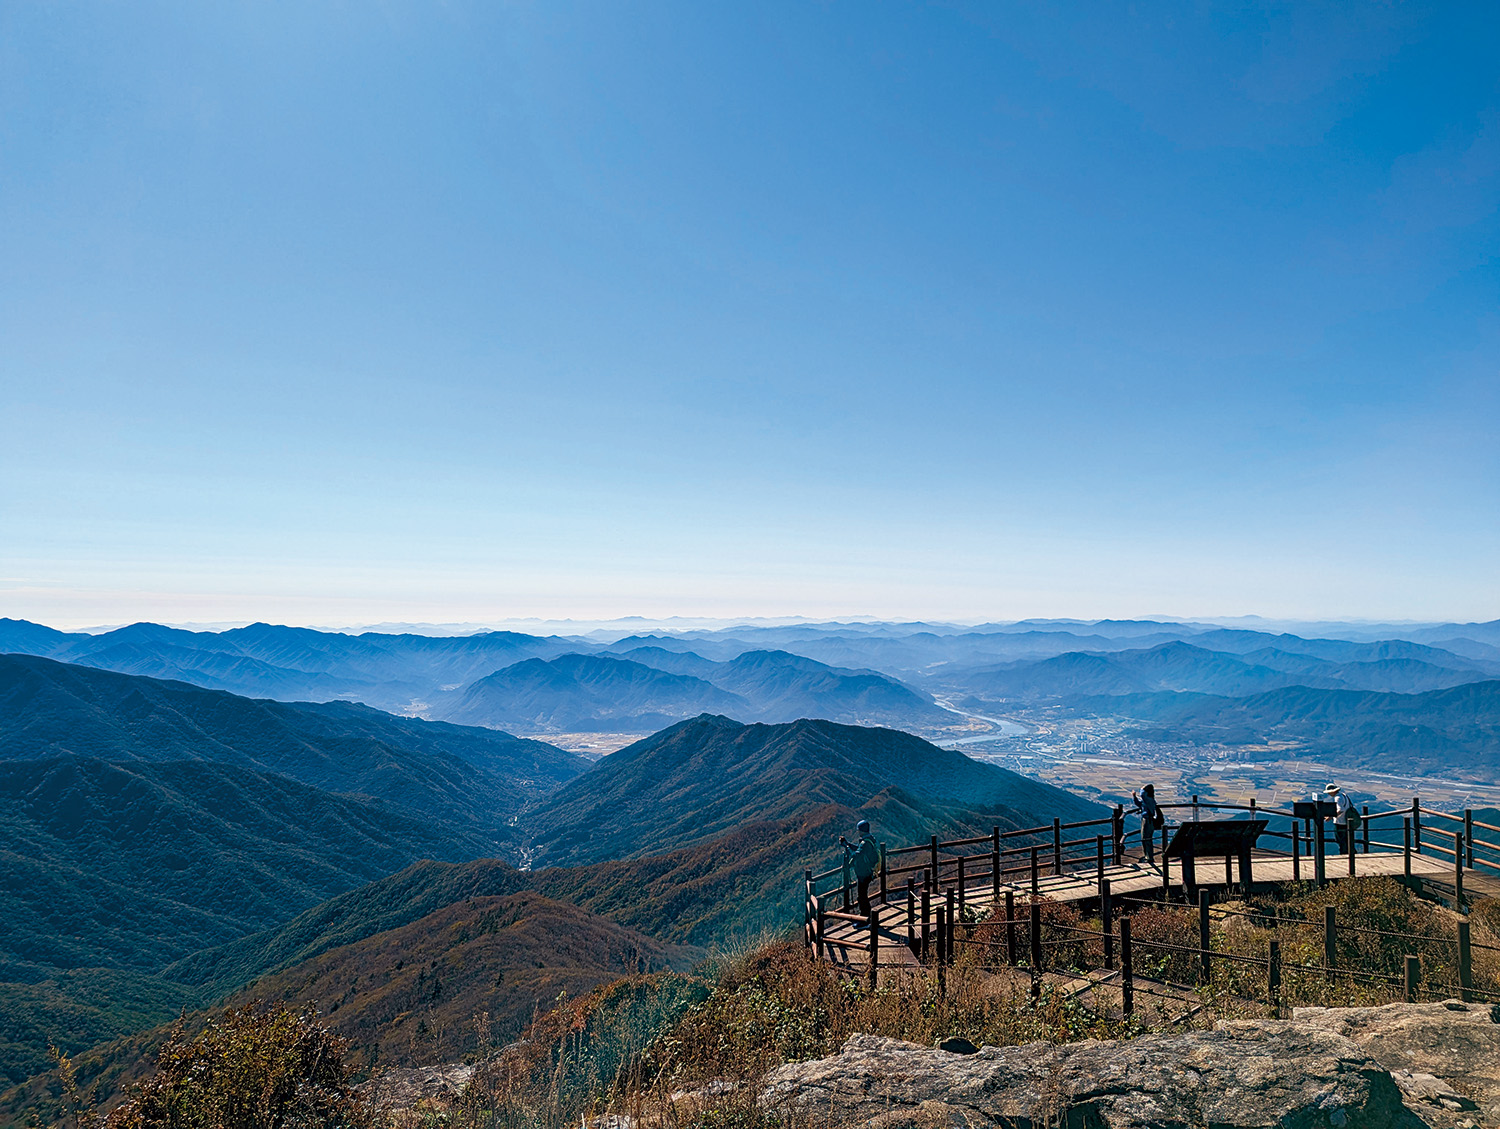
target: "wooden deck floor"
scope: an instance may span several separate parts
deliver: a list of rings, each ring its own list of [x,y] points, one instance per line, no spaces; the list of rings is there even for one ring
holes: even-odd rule
[[[1176,859],[1169,862],[1164,876],[1161,863],[1148,863],[1142,858],[1127,858],[1122,864],[1106,866],[1104,873],[1114,899],[1159,897],[1164,887],[1178,900],[1183,896],[1182,867]],[[881,968],[917,967],[918,962],[907,942],[908,903],[904,889],[893,889],[886,904],[871,894],[878,921],[878,961]],[[1060,875],[1042,875],[1037,886],[1041,897],[1060,902],[1092,902],[1100,898],[1095,865]],[[868,965],[868,954],[864,949],[844,948],[839,942],[866,943],[869,929],[843,920],[829,920],[824,931],[828,958],[856,970]],[[1294,859],[1289,855],[1258,851],[1250,864],[1255,885],[1294,881]],[[1404,854],[1398,851],[1355,855],[1355,876],[1405,876]],[[1411,856],[1412,879],[1452,889],[1453,862],[1428,855]],[[1231,867],[1229,876],[1223,859],[1199,859],[1194,867],[1197,886],[1212,890],[1240,880],[1238,864]],[[987,916],[994,904],[992,883],[987,879],[966,884],[963,901],[967,907]],[[1491,896],[1500,894],[1500,879],[1465,869],[1465,889]],[[1347,855],[1329,855],[1324,868],[1330,882],[1348,878]],[[1021,900],[1031,894],[1030,876],[1000,885],[1001,905],[1007,890]],[[1304,856],[1295,867],[1303,880],[1312,880],[1314,860]]]

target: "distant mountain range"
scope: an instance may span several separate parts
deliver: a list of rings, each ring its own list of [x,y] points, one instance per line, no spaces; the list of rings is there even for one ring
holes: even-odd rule
[[[1296,686],[1318,689],[1349,689],[1412,693],[1482,681],[1500,674],[1500,664],[1462,658],[1449,652],[1403,641],[1367,644],[1277,638],[1278,646],[1248,646],[1247,632],[1222,632],[1199,638],[1226,647],[1221,651],[1179,641],[1109,653],[1072,652],[1038,661],[1017,662],[971,671],[960,679],[966,690],[988,700],[1066,698],[1166,691],[1204,693],[1236,697]]]
[[[451,721],[536,732],[625,731],[654,730],[702,713],[723,713],[743,721],[781,722],[814,717],[860,724],[946,724],[958,718],[934,704],[929,696],[873,671],[843,670],[782,651],[750,651],[724,663],[659,648],[637,648],[620,655],[567,654],[551,660],[527,659],[479,680],[434,705],[432,713]]]
[[[1333,762],[1416,776],[1466,770],[1492,780],[1500,778],[1500,680],[1472,683],[1417,695],[1294,687],[1238,698],[1188,694],[1151,694],[1081,700],[1077,706],[1142,721],[1134,734],[1156,740],[1182,740],[1253,746],[1290,742],[1292,748],[1262,753],[1268,759],[1287,756],[1315,756]]]
[[[613,641],[504,632],[442,637],[370,632],[353,635],[259,624],[221,632],[188,631],[142,623],[98,634],[66,633],[23,621],[0,620],[0,649],[285,701],[348,699],[407,714],[535,734],[599,731],[648,732],[706,711],[748,722],[781,722],[803,717],[905,728],[935,736],[960,721],[933,701],[932,695],[973,707],[1170,691],[1237,697],[1290,688],[1418,693],[1500,677],[1500,623],[1419,625],[1316,625],[1327,637],[1158,620],[1037,620],[963,628],[933,624],[802,624],[631,636]]]

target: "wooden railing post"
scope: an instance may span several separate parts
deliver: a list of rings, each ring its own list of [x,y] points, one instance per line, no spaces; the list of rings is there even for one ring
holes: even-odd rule
[[[1467,868],[1474,869],[1474,850],[1473,817],[1472,809],[1465,808],[1464,813],[1464,838],[1466,846],[1465,855]]]
[[[1104,839],[1103,835],[1096,835],[1096,886],[1102,895],[1105,879],[1105,871],[1106,867],[1104,845]]]
[[[825,961],[827,952],[824,940],[825,934],[825,912],[819,899],[816,921],[816,955],[819,962]]]
[[[1041,915],[1041,905],[1039,901],[1034,900],[1030,903],[1029,936],[1030,960],[1031,966],[1034,972],[1040,972],[1042,966]]]
[[[1273,938],[1269,941],[1268,954],[1268,1002],[1273,1018],[1281,1018],[1281,966],[1279,940]]]
[[[992,895],[991,906],[998,904],[1000,897],[1001,874],[1002,864],[1000,832],[999,827],[995,825],[992,829],[991,842],[992,887]]]
[[[1209,900],[1209,891],[1201,888],[1198,893],[1200,966],[1201,982],[1205,984],[1211,983],[1212,972],[1211,963],[1211,948]]]
[[[966,907],[966,860],[965,856],[959,856],[957,863],[957,895],[959,919],[963,918],[963,912]]]
[[[1415,853],[1419,855],[1422,853],[1422,832],[1421,813],[1419,797],[1414,797],[1412,803],[1412,816],[1413,838]]]
[[[1053,875],[1058,876],[1063,875],[1063,869],[1061,839],[1061,821],[1059,817],[1054,817],[1053,822]]]
[[[1420,975],[1420,958],[1415,955],[1405,955],[1404,963],[1405,1002],[1414,1003],[1418,1002]]]
[[[1337,967],[1337,933],[1336,910],[1335,906],[1326,906],[1324,912],[1324,948],[1325,968],[1329,980],[1333,980],[1334,974],[1333,970]]]
[[[842,904],[841,909],[846,913],[851,907],[851,869],[846,856],[841,872],[842,886]]]
[[[908,946],[914,953],[918,950],[915,941],[915,923],[916,909],[915,880],[914,876],[908,875],[906,888],[907,898],[907,908],[906,921]]]
[[[869,944],[869,986],[873,990],[877,987],[878,973],[878,913],[872,908],[868,916]]]
[[[1191,798],[1192,808],[1192,819],[1194,823],[1200,821],[1199,804],[1199,798],[1197,794],[1193,794]]]
[[[1462,920],[1457,925],[1458,941],[1460,997],[1463,1002],[1473,1002],[1473,984],[1470,924],[1469,920]]]
[[[941,987],[943,971],[945,963],[944,956],[946,946],[946,939],[945,935],[948,927],[946,908],[940,905],[936,908],[936,932],[933,958],[939,973]]]
[[[885,842],[880,842],[880,900],[882,905],[888,904],[887,883],[888,874],[887,867],[887,847]]]
[[[1008,963],[1012,966],[1018,965],[1017,936],[1015,913],[1015,892],[1008,889],[1005,894],[1006,938]]]
[[[1030,871],[1031,893],[1033,899],[1039,896],[1039,880],[1040,876],[1039,863],[1039,848],[1033,845],[1030,849]]]
[[[921,909],[922,921],[920,941],[919,958],[924,963],[929,959],[931,944],[931,927],[932,921],[931,892],[928,886],[924,883],[921,898]]]
[[[1294,818],[1292,822],[1292,873],[1294,882],[1300,882],[1301,878],[1300,870],[1301,854],[1300,823]]]
[[[1325,822],[1320,815],[1315,821],[1314,859],[1315,881],[1320,887],[1326,885],[1327,880],[1326,861]]]
[[[1404,874],[1405,878],[1410,879],[1412,875],[1412,860],[1413,828],[1410,816],[1403,818],[1403,836]]]
[[[1464,871],[1465,849],[1462,831],[1454,831],[1453,836],[1455,899],[1454,911],[1462,913],[1464,901]]]
[[[814,945],[814,940],[812,931],[814,919],[814,887],[811,868],[804,871],[805,889],[804,914],[804,933],[805,947],[812,949]]]
[[[955,898],[953,889],[949,887],[946,898],[946,917],[947,921],[943,959],[945,964],[952,964],[954,957],[954,939],[959,918],[955,910]]]
[[[1362,810],[1362,829],[1363,849],[1365,854],[1370,854],[1370,836],[1369,809],[1368,805],[1363,805]]]
[[[1122,805],[1115,805],[1111,817],[1111,833],[1113,864],[1117,866],[1123,864],[1124,854],[1124,814]]]
[[[930,867],[934,883],[941,883],[938,849],[938,836],[932,835],[930,841]]]
[[[1352,830],[1345,824],[1345,844],[1347,856],[1347,873],[1350,878],[1356,876],[1356,853],[1357,845]]]
[[[1120,922],[1122,1011],[1127,1018],[1133,1014],[1133,960],[1130,916],[1122,915]]]
[[[1106,878],[1102,883],[1100,899],[1101,930],[1103,934],[1103,956],[1106,969],[1114,969],[1113,905],[1110,879]]]

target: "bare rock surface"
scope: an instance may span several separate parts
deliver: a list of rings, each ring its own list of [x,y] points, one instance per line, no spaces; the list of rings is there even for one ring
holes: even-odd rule
[[[1394,1076],[1414,1109],[1424,1106],[1461,1114],[1476,1109],[1483,1125],[1500,1125],[1500,1006],[1447,1000],[1441,1003],[1389,1005],[1359,1008],[1296,1008],[1293,1022],[1321,1029],[1351,1040]]]
[[[761,1103],[770,1111],[812,1124],[870,1126],[874,1129],[967,1129],[1058,1126],[1098,1129],[1192,1126],[1363,1129],[1415,1129],[1423,1124],[1407,1107],[1393,1077],[1350,1039],[1317,1026],[1271,1021],[1225,1023],[1214,1030],[1150,1035],[1131,1040],[982,1048],[976,1055],[960,1055],[880,1037],[856,1035],[833,1058],[783,1066],[768,1076]]]
[[[384,1111],[405,1111],[422,1107],[447,1108],[462,1092],[473,1073],[473,1066],[457,1063],[414,1068],[390,1068],[382,1070],[360,1087],[360,1091],[373,1108]]]

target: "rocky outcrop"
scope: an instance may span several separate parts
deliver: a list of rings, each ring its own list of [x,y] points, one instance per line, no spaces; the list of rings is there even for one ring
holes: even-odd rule
[[[782,1066],[768,1076],[760,1101],[768,1111],[796,1123],[893,1129],[1024,1129],[1058,1125],[1076,1129],[1142,1129],[1166,1126],[1407,1129],[1500,1126],[1500,1031],[1489,1008],[1455,1003],[1360,1009],[1307,1009],[1288,1021],[1228,1021],[1209,1031],[1151,1034],[1132,1040],[981,1048],[976,1054],[958,1054],[874,1036],[853,1036],[833,1058]]]
[[[1500,1125],[1500,1006],[1449,1001],[1438,1003],[1338,1009],[1322,1008],[1297,1008],[1292,1019],[1299,1024],[1315,1027],[1351,1040],[1390,1073],[1407,1095],[1407,1103],[1434,1121],[1431,1110],[1439,1110],[1458,1115],[1453,1123],[1458,1124],[1473,1110],[1484,1125]]]

